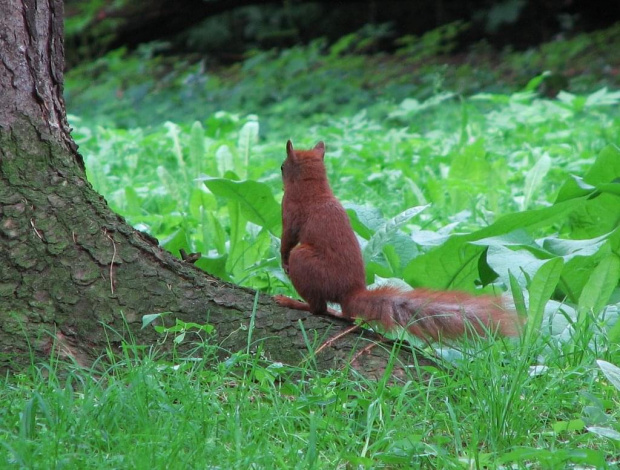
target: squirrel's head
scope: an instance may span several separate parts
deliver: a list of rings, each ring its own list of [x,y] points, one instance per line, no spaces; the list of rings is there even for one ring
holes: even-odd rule
[[[326,179],[325,168],[323,163],[325,152],[325,146],[322,141],[318,142],[315,147],[309,150],[295,150],[291,141],[288,140],[286,146],[287,157],[281,167],[283,180],[285,183],[305,179]]]

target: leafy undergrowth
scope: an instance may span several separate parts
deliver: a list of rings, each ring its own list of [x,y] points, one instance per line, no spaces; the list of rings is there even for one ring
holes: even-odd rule
[[[90,121],[114,127],[130,128],[155,124],[168,120],[175,122],[201,121],[221,110],[240,114],[259,113],[269,132],[284,136],[293,118],[308,125],[321,123],[329,116],[352,116],[365,108],[371,117],[382,120],[386,115],[385,104],[395,104],[412,97],[425,101],[445,89],[463,96],[483,92],[508,93],[525,86],[532,77],[547,71],[545,78],[536,88],[546,95],[553,96],[562,89],[579,95],[604,87],[617,88],[620,84],[620,23],[606,30],[553,41],[523,52],[505,51],[498,52],[482,41],[465,53],[452,54],[456,44],[455,37],[466,25],[455,23],[441,27],[422,36],[401,38],[396,54],[361,54],[373,39],[363,31],[345,36],[332,45],[320,38],[307,45],[283,50],[256,51],[240,64],[223,68],[207,57],[165,57],[166,45],[158,43],[143,45],[133,54],[121,48],[96,61],[84,63],[66,74],[66,101],[70,111]]]
[[[195,355],[163,359],[131,344],[124,357],[107,357],[93,374],[79,370],[60,380],[54,363],[2,382],[0,455],[10,464],[23,467],[230,468],[510,468],[614,467],[619,453],[619,365],[620,251],[620,92],[599,86],[604,79],[594,74],[573,75],[570,90],[548,99],[541,92],[547,66],[570,57],[576,67],[602,40],[616,37],[616,29],[524,54],[505,54],[498,69],[444,66],[409,39],[397,59],[348,55],[355,36],[327,49],[319,43],[279,53],[259,53],[234,69],[218,75],[180,65],[176,74],[158,60],[114,53],[85,71],[98,74],[92,83],[74,72],[68,83],[71,118],[92,184],[129,223],[156,236],[169,251],[201,252],[200,267],[225,279],[271,293],[295,294],[279,264],[281,166],[287,137],[300,149],[326,141],[326,165],[335,194],[345,203],[364,252],[369,283],[402,278],[412,286],[512,294],[518,313],[528,316],[528,326],[519,341],[481,340],[422,350],[438,360],[438,367],[413,367],[403,382],[369,381],[347,368],[319,374],[308,360],[302,368],[270,363],[243,351],[222,352],[203,327]],[[175,343],[193,341],[183,325],[167,333]],[[498,80],[519,69],[518,86]],[[309,359],[319,344],[307,346]],[[422,61],[426,68],[410,70]]]
[[[297,148],[312,145],[321,138],[327,142],[326,162],[334,191],[346,204],[363,247],[370,282],[381,278],[404,278],[410,285],[470,290],[481,284],[508,284],[510,267],[522,290],[528,290],[533,275],[545,262],[561,262],[555,299],[565,301],[564,307],[578,306],[585,284],[600,263],[609,263],[613,270],[605,305],[617,284],[618,216],[620,209],[615,179],[620,177],[620,118],[617,111],[620,93],[601,90],[581,97],[563,92],[557,100],[544,99],[528,91],[508,95],[480,94],[458,100],[447,93],[421,103],[411,98],[389,108],[384,121],[372,120],[363,110],[351,117],[330,117],[320,126],[291,128]],[[166,123],[155,128],[124,130],[82,126],[74,118],[75,138],[84,149],[90,181],[131,224],[156,236],[169,251],[178,255],[179,249],[203,254],[197,265],[219,277],[271,292],[291,290],[278,262],[282,187],[279,168],[284,156],[284,140],[260,139],[260,120],[255,116],[241,117],[221,111],[202,123],[184,124]],[[601,289],[599,283],[588,288]]]

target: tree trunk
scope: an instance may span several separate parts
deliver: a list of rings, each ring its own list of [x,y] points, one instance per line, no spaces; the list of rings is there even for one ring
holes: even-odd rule
[[[94,191],[85,177],[83,162],[71,137],[62,96],[63,78],[63,1],[0,0],[0,141],[0,370],[19,369],[33,361],[44,360],[53,352],[87,367],[109,347],[116,351],[130,335],[137,344],[155,344],[160,337],[149,327],[141,330],[142,315],[170,311],[164,322],[173,323],[176,317],[186,322],[210,323],[217,329],[213,340],[225,351],[246,350],[250,323],[255,297],[254,291],[227,284],[175,258],[160,248],[153,238],[134,229],[109,209],[105,200]],[[308,346],[300,329],[302,322],[310,340],[320,341],[349,327],[346,322],[279,308],[267,296],[259,295],[252,340],[270,360],[295,364],[308,354]],[[358,333],[345,336],[316,356],[318,368],[341,367],[354,353],[354,349],[365,345]],[[375,347],[370,354],[362,355],[356,365],[367,375],[381,374],[389,352]],[[366,331],[361,337],[373,339]]]

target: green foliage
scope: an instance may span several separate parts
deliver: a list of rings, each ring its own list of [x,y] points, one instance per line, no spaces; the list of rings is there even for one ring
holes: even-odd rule
[[[362,244],[369,284],[380,278],[399,278],[416,287],[500,292],[511,286],[528,293],[523,305],[529,312],[528,342],[540,329],[584,347],[597,335],[579,336],[588,318],[606,332],[617,318],[618,265],[620,206],[617,184],[620,174],[620,135],[606,131],[606,126],[618,126],[617,93],[603,89],[586,96],[548,100],[526,91],[510,95],[480,94],[456,102],[448,92],[425,101],[384,105],[391,119],[380,123],[363,111],[351,117],[329,116],[314,138],[296,145],[309,146],[328,135],[327,170],[336,194],[346,203]],[[131,223],[159,238],[163,246],[176,254],[181,249],[204,254],[196,265],[222,278],[271,292],[293,292],[279,264],[281,178],[278,170],[284,155],[282,140],[259,139],[259,120],[253,115],[244,118],[221,111],[202,122],[130,130],[77,127],[77,142],[94,150],[85,156],[91,181]],[[308,132],[293,126],[302,137]]]
[[[618,60],[618,50],[609,49],[609,45],[614,43],[620,39],[620,22],[605,30],[596,31],[588,34],[580,34],[567,41],[557,40],[542,45],[538,48],[529,50],[524,53],[519,52],[507,53],[502,67],[510,69],[519,70],[531,75],[547,70],[553,72],[553,77],[560,76],[566,77],[562,83],[572,89],[583,89],[584,85],[589,88],[602,85],[601,78],[606,75],[605,68]],[[589,72],[581,74],[575,72],[583,68]]]
[[[399,46],[396,55],[411,61],[421,61],[435,58],[453,52],[456,46],[456,38],[468,29],[469,25],[461,21],[446,24],[429,31],[419,37],[413,35],[400,38],[395,42]]]
[[[362,55],[373,41],[386,33],[380,28],[376,31],[362,30],[347,36],[329,46],[326,40],[318,39],[305,46],[298,46],[283,50],[256,50],[249,53],[243,63],[224,68],[217,67],[207,60],[196,63],[194,59],[161,56],[167,45],[160,43],[142,45],[132,54],[123,49],[113,51],[91,63],[84,63],[66,73],[66,100],[70,110],[84,119],[118,127],[148,126],[168,120],[175,122],[201,121],[221,110],[243,115],[259,113],[264,127],[274,131],[285,128],[291,115],[306,120],[309,125],[323,122],[330,115],[353,115],[363,109],[376,119],[383,119],[392,109],[386,110],[385,104],[421,102],[447,91],[467,95],[480,92],[507,93],[514,91],[514,83],[528,84],[534,76],[542,76],[535,86],[551,94],[563,91],[584,95],[596,88],[617,87],[620,83],[615,70],[620,58],[620,26],[567,40],[554,41],[523,53],[504,52],[498,55],[483,44],[477,45],[458,61],[444,56],[452,50],[454,37],[468,26],[454,22],[418,37],[401,38],[396,55],[372,54]]]
[[[198,336],[204,362],[179,359],[173,364],[133,356],[105,373],[109,388],[75,375],[89,387],[84,395],[66,393],[63,409],[90,410],[88,403],[103,403],[94,423],[84,416],[84,426],[102,430],[105,442],[91,436],[81,445],[93,452],[64,457],[73,464],[81,456],[113,455],[124,466],[147,456],[152,467],[191,461],[193,466],[247,467],[251,463],[273,468],[358,466],[459,468],[507,465],[558,468],[574,464],[603,468],[617,449],[619,395],[614,364],[620,364],[620,121],[618,93],[613,87],[563,91],[554,100],[538,94],[548,75],[536,69],[517,87],[481,86],[498,78],[495,70],[482,82],[474,72],[439,67],[436,56],[415,57],[416,41],[404,45],[397,67],[387,57],[349,55],[374,34],[346,37],[329,48],[322,41],[280,52],[256,52],[237,68],[210,72],[183,63],[172,73],[164,59],[121,51],[75,73],[68,85],[75,137],[85,157],[89,181],[130,224],[155,236],[170,251],[202,252],[198,266],[222,278],[271,293],[295,294],[279,263],[281,167],[287,137],[300,149],[325,139],[328,176],[336,195],[344,202],[363,249],[369,283],[403,279],[412,286],[512,294],[517,312],[528,319],[523,336],[515,341],[478,340],[435,349],[422,345],[443,367],[415,368],[416,376],[396,386],[386,381],[369,382],[348,370],[319,374],[310,367],[300,369],[260,362],[260,354],[231,351],[225,361],[215,360],[216,345],[209,345],[211,326],[179,323],[159,330],[167,341],[184,344]],[[80,428],[71,421],[46,421],[60,390],[67,388],[52,377],[49,383],[26,377],[20,384],[7,386],[15,397],[2,432],[5,452],[24,468],[38,455],[51,455],[47,446],[52,430],[73,448]],[[426,39],[438,54],[453,34],[448,29]],[[309,358],[324,339],[305,332]],[[140,448],[176,449],[173,458],[164,452],[132,452],[138,435]],[[415,78],[402,71],[413,64],[421,65]],[[118,415],[131,421],[119,432]],[[146,328],[163,313],[145,317]],[[95,118],[83,105],[88,102],[99,113]],[[596,360],[611,386],[600,380]],[[98,76],[88,87],[83,79]]]

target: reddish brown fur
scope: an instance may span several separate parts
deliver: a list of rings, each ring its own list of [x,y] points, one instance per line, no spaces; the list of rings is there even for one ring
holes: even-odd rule
[[[396,326],[406,327],[412,334],[422,338],[453,338],[474,330],[482,335],[488,330],[506,335],[517,335],[519,322],[514,312],[506,309],[498,296],[472,296],[463,292],[417,290],[407,291],[393,287],[383,287],[372,290],[366,290],[365,272],[361,251],[345,210],[333,194],[327,179],[324,163],[324,145],[321,141],[311,150],[295,150],[288,140],[286,159],[282,166],[284,193],[282,205],[283,229],[281,244],[282,263],[297,291],[307,304],[280,296],[276,300],[283,306],[306,310],[319,314],[336,312],[326,307],[328,302],[340,303],[343,317],[360,318],[370,323],[375,323],[390,331]]]

